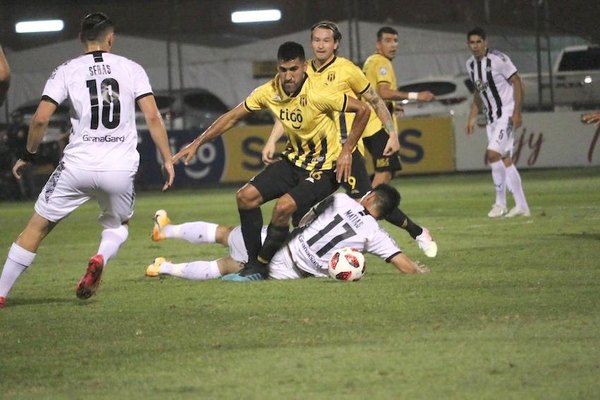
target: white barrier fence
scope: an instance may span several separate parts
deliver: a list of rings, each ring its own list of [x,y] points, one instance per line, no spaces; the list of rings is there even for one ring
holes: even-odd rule
[[[523,116],[523,126],[516,130],[513,158],[519,169],[530,168],[566,167],[587,166],[600,166],[600,127],[592,125],[585,125],[580,122],[581,113],[577,112],[558,111],[554,112],[526,113]],[[472,136],[467,136],[464,131],[467,116],[456,116],[454,120],[455,142],[455,166],[457,171],[483,170],[488,168],[484,159],[484,155],[487,142],[485,128],[479,128]]]

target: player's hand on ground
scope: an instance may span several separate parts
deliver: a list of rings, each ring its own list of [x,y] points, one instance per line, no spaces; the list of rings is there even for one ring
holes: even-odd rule
[[[429,268],[420,262],[419,261],[415,261],[414,263],[415,267],[417,273],[421,274],[426,273],[430,273],[431,271]]]
[[[187,165],[195,156],[197,152],[199,145],[197,141],[193,141],[184,147],[177,153],[172,157],[172,164],[176,164],[179,160],[183,160],[184,164]]]
[[[12,169],[12,173],[14,177],[19,181],[22,177],[22,170],[28,163],[28,162],[18,159],[15,163]]]
[[[168,189],[172,186],[174,180],[175,174],[173,164],[171,161],[165,161],[161,168],[163,172],[166,176],[165,177],[165,182],[162,188],[162,192]]]
[[[383,153],[384,156],[388,157],[392,155],[400,150],[400,146],[397,134],[393,133],[395,134],[390,135],[386,144],[386,146]]]
[[[351,152],[346,150],[342,150],[337,160],[336,165],[336,178],[338,183],[346,182],[351,174],[352,156]]]
[[[275,160],[274,156],[275,152],[275,144],[270,142],[271,141],[267,141],[267,142],[263,148],[262,153],[262,160],[264,164],[268,165],[274,162]]]
[[[422,92],[418,92],[417,99],[419,101],[431,101],[435,99],[435,95],[432,92],[428,91],[420,91]]]

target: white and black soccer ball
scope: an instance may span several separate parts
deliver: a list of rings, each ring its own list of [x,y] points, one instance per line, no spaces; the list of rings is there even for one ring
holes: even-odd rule
[[[335,250],[331,257],[328,264],[328,270],[331,278],[342,281],[356,281],[362,278],[365,272],[366,266],[364,255],[359,251],[350,247],[346,247]]]

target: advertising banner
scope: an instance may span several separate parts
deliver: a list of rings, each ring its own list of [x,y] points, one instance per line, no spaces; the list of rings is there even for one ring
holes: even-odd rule
[[[267,125],[258,125],[252,126],[242,125],[233,128],[220,137],[200,147],[195,157],[186,165],[179,163],[176,167],[176,186],[183,186],[225,183],[242,183],[249,180],[264,168],[261,152],[273,126]],[[442,117],[404,119],[399,122],[399,136],[403,166],[402,174],[445,172],[454,171],[454,160],[453,156],[454,146],[451,116]],[[147,130],[139,133],[138,150],[142,156],[137,181],[143,185],[159,185],[162,180],[159,164],[160,158]],[[199,132],[183,131],[169,131],[169,141],[173,154],[195,139]],[[284,149],[286,140],[282,137],[275,150],[280,152]],[[372,163],[369,158],[367,162],[368,169],[372,173]]]
[[[558,111],[554,112],[523,113],[523,125],[514,132],[514,141],[513,160],[519,168],[540,168],[561,167],[596,166],[600,165],[600,145],[598,141],[600,130],[595,125],[585,125],[580,122],[581,113],[569,111]],[[485,127],[479,127],[473,135],[467,136],[464,130],[466,122],[466,115],[455,118],[456,142],[456,167],[458,171],[477,170],[483,170],[488,169],[484,157],[487,141]]]

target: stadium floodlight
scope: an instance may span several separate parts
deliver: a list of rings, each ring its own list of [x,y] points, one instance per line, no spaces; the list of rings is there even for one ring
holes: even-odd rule
[[[237,11],[231,13],[231,21],[234,23],[245,23],[266,22],[279,21],[281,18],[281,11],[277,9],[268,9],[264,10],[259,10]]]
[[[64,27],[64,23],[63,20],[39,20],[37,21],[22,21],[15,24],[15,31],[18,33],[30,33],[51,32],[62,31]]]

